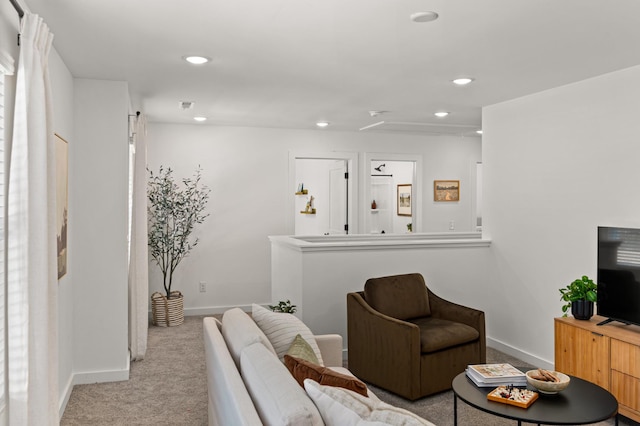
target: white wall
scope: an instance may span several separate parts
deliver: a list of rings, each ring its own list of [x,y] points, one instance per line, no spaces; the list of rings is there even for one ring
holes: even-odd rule
[[[75,260],[75,256],[69,256],[67,274],[58,281],[58,322],[59,394],[61,401],[60,405],[64,407],[71,392],[73,373],[73,305]],[[74,79],[55,49],[52,49],[49,58],[50,78],[52,87],[54,132],[58,134],[70,143],[69,151],[76,142],[74,128]],[[69,162],[69,173],[73,173],[75,163]],[[69,193],[69,206],[73,201],[74,193]],[[71,228],[68,233],[75,232]],[[72,210],[68,214],[73,215]]]
[[[75,127],[74,137],[69,142],[70,169],[69,178],[69,269],[73,282],[74,370],[76,383],[128,379],[128,298],[127,285],[128,135],[127,130],[129,105],[128,86],[125,82],[75,79],[74,109]]]
[[[440,137],[416,135],[392,135],[380,133],[336,132],[317,130],[287,130],[150,123],[148,134],[148,163],[154,171],[161,165],[171,166],[178,176],[189,176],[199,163],[203,169],[204,180],[212,189],[208,210],[212,215],[195,231],[201,239],[200,243],[178,268],[174,286],[185,294],[185,309],[187,313],[207,312],[224,307],[271,302],[269,235],[285,235],[292,225],[287,223],[290,198],[294,196],[288,182],[289,152],[348,152],[361,153],[370,152],[419,154],[424,157],[424,182],[431,182],[435,179],[459,177],[464,183],[469,177],[469,164],[480,160],[481,143],[479,138]],[[445,207],[432,205],[431,185],[425,183],[424,205],[426,231],[446,231],[451,217],[468,224],[466,230],[472,230],[473,217],[470,200]],[[150,291],[160,291],[161,275],[156,265],[150,264]],[[200,293],[197,286],[200,281],[207,281],[207,293]],[[434,223],[427,225],[435,217]]]
[[[486,297],[492,307],[487,320],[492,337],[553,363],[553,318],[561,315],[559,289],[581,275],[596,277],[596,229],[598,225],[640,226],[640,142],[640,66],[628,69],[485,108],[483,112],[484,220],[485,236],[491,237],[497,280],[488,282]]]

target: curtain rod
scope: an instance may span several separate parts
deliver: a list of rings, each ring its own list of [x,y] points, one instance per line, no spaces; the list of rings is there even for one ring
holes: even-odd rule
[[[24,15],[24,11],[22,8],[18,3],[17,0],[9,0],[10,2],[13,6],[21,19]]]

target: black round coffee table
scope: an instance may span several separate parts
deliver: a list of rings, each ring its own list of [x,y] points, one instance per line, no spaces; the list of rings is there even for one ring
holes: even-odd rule
[[[520,426],[522,421],[533,423],[549,425],[577,425],[590,424],[605,420],[615,416],[615,425],[618,426],[618,403],[614,396],[602,387],[570,375],[571,382],[566,389],[556,394],[551,395],[540,393],[538,399],[527,409],[488,400],[487,395],[496,387],[478,387],[462,372],[454,378],[452,385],[454,396],[454,426],[457,426],[457,399],[459,398],[467,404],[478,409],[500,417],[516,420]]]

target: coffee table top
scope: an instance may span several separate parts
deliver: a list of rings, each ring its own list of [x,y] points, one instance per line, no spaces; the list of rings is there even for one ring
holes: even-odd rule
[[[488,400],[487,395],[496,387],[477,387],[463,372],[456,376],[452,383],[452,388],[455,395],[468,404],[478,409],[501,417],[540,424],[555,425],[575,425],[596,423],[610,418],[617,414],[618,404],[614,396],[602,387],[570,375],[571,380],[569,386],[564,390],[556,394],[551,395],[539,393],[539,397],[529,408],[522,408],[498,402]]]

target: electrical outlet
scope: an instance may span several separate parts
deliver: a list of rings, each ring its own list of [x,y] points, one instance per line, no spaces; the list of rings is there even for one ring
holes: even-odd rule
[[[200,281],[199,286],[199,291],[202,292],[206,292],[206,282],[202,281]]]
[[[449,223],[449,230],[455,230],[455,223],[452,219]]]

